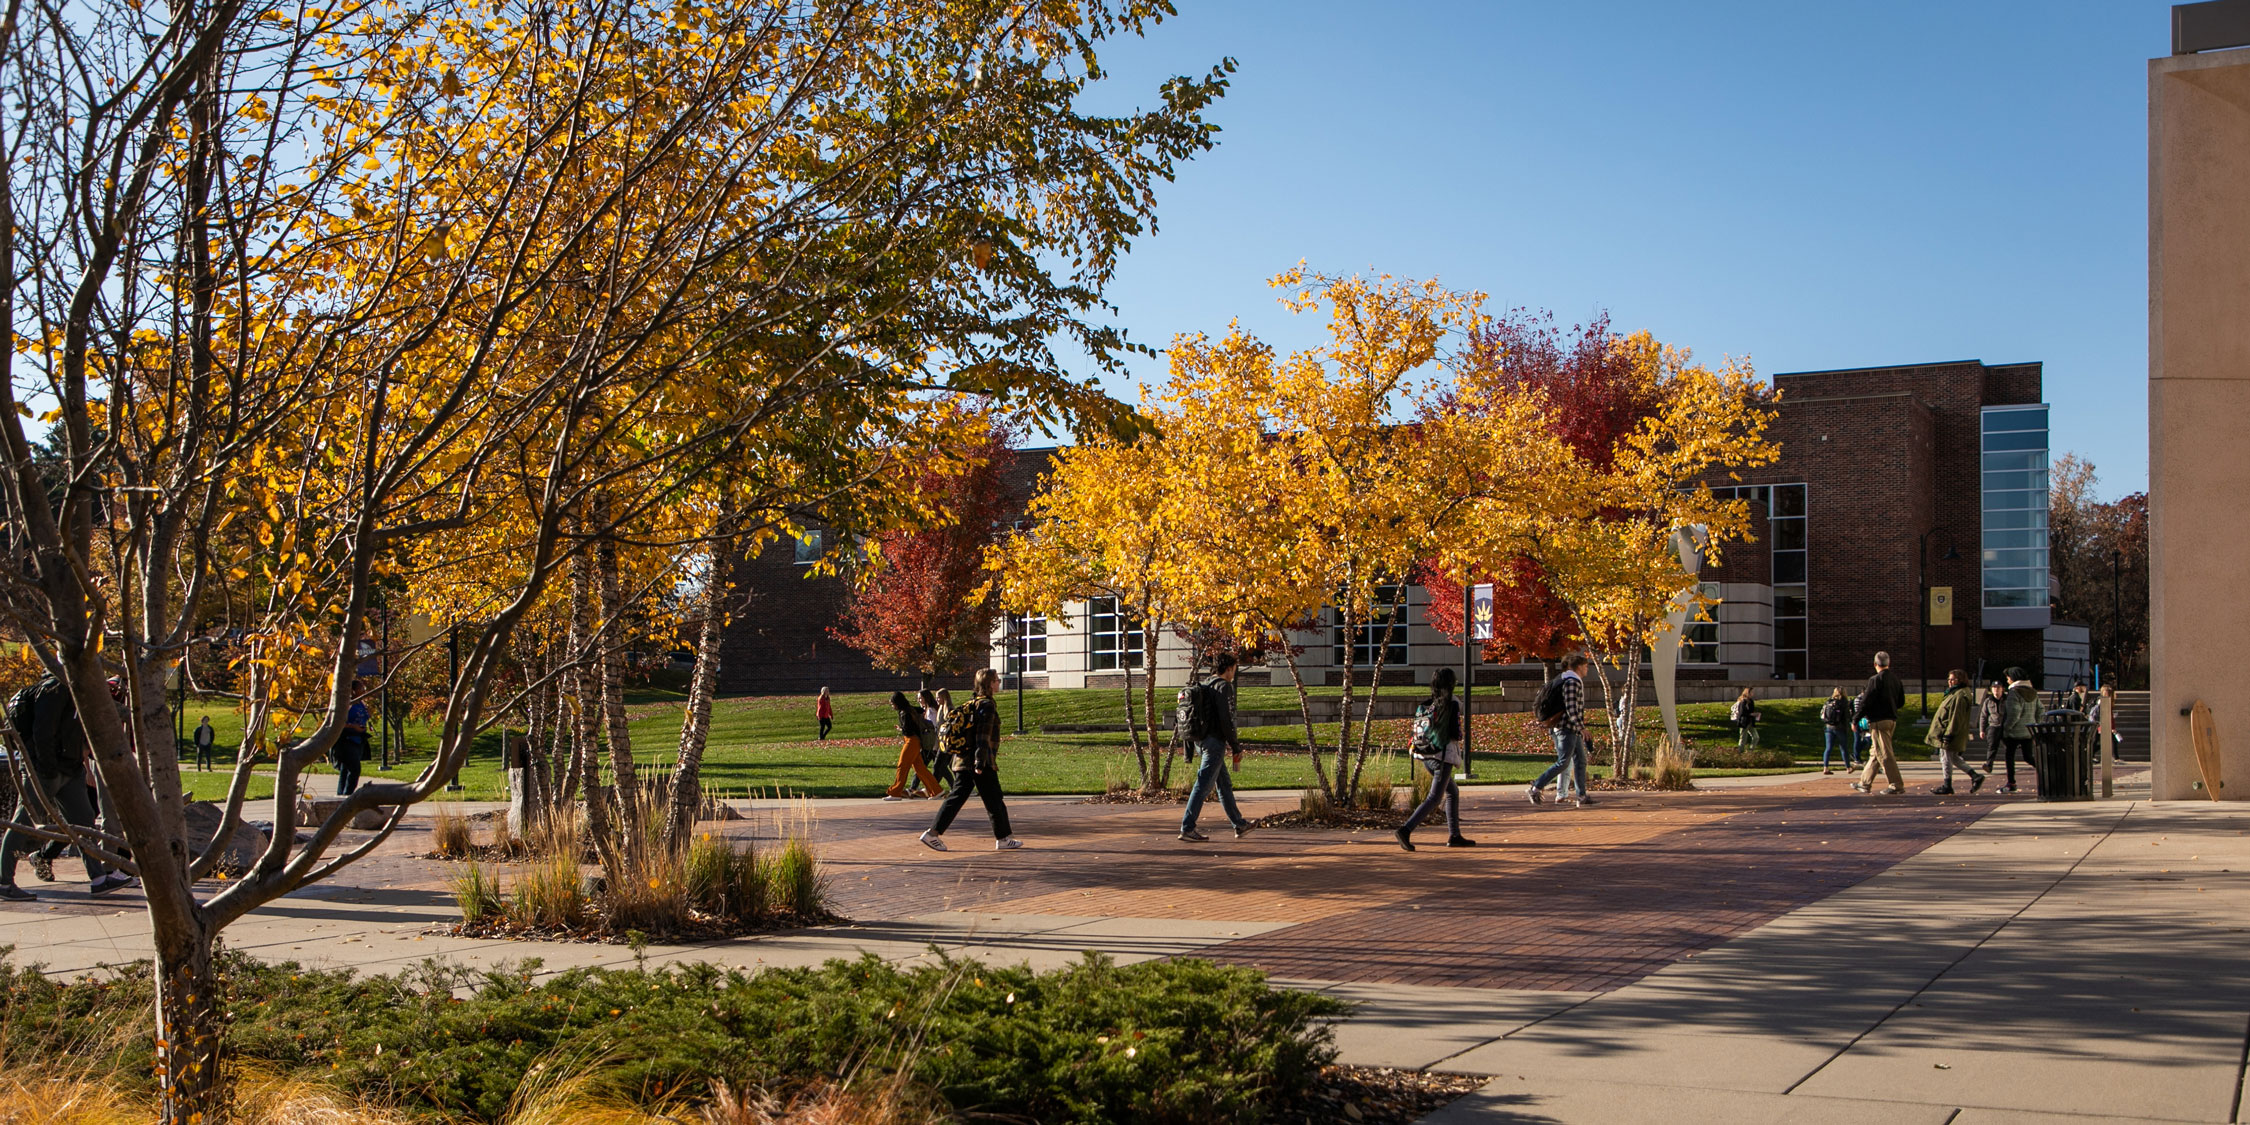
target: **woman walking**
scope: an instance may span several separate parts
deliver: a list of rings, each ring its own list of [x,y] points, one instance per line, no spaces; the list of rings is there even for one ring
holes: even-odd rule
[[[932,734],[925,748],[925,760],[941,783],[950,786],[950,772],[948,758],[942,747],[942,736],[945,714],[936,694],[925,688],[918,692],[916,701]]]
[[[818,727],[818,739],[825,740],[832,729],[834,712],[829,687],[824,686],[820,689],[816,702],[816,716]]]
[[[910,771],[919,779],[921,794],[926,797],[936,797],[939,785],[926,764],[926,756],[934,751],[935,729],[923,715],[918,712],[902,691],[894,691],[890,702],[894,709],[898,731],[902,738],[901,750],[893,782],[883,799],[887,801],[905,800],[908,795],[906,785]]]
[[[1444,801],[1449,832],[1447,847],[1474,847],[1476,842],[1461,835],[1458,786],[1454,779],[1454,770],[1464,761],[1461,712],[1454,694],[1457,678],[1451,668],[1442,668],[1433,676],[1430,696],[1422,708],[1427,723],[1424,737],[1412,748],[1415,758],[1432,775],[1429,793],[1394,835],[1402,849],[1411,852],[1417,849],[1410,838],[1417,827]]]
[[[1829,765],[1831,754],[1840,756],[1842,767],[1848,772],[1853,768],[1857,734],[1852,728],[1852,706],[1841,687],[1836,687],[1823,706],[1820,714],[1824,737],[1822,772],[1827,775],[1833,772]]]
[[[1013,838],[995,761],[1001,734],[996,698],[999,674],[989,667],[977,670],[974,681],[974,696],[966,706],[972,714],[959,718],[948,715],[948,729],[960,721],[969,724],[969,751],[955,766],[952,788],[940,807],[932,827],[920,835],[920,842],[936,851],[948,851],[942,837],[973,791],[980,797],[992,824],[996,851],[1020,848],[1022,844]]]
[[[941,688],[935,694],[935,713],[933,723],[936,729],[941,732],[938,751],[932,761],[933,769],[950,791],[955,784],[954,754],[944,747],[942,733],[946,728],[953,710],[953,705],[950,690]]]
[[[1759,712],[1751,689],[1744,686],[1732,708],[1731,716],[1738,730],[1738,750],[1746,752],[1758,746],[1757,726],[1759,719]]]

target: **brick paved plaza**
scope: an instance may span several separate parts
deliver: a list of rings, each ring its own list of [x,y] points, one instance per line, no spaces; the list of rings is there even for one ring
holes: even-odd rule
[[[1291,986],[1327,990],[1360,1006],[1336,1032],[1343,1062],[1489,1075],[1491,1084],[1434,1116],[1440,1122],[1714,1121],[2031,1122],[2239,1120],[2250,980],[2238,967],[2250,894],[2250,818],[2231,805],[2145,802],[2145,776],[2132,775],[2116,800],[2056,806],[2015,798],[1857,797],[1837,778],[1747,778],[1688,794],[1611,794],[1588,810],[1528,805],[1519,787],[1468,792],[1464,820],[1483,847],[1401,853],[1385,834],[1268,830],[1191,847],[1175,840],[1178,809],[1085,804],[1054,797],[1011,802],[1024,851],[993,853],[979,812],[965,814],[939,855],[915,842],[931,806],[861,801],[765,805],[722,831],[770,834],[776,822],[811,823],[848,924],[739,940],[647,947],[649,963],[708,962],[754,968],[869,954],[902,963],[944,954],[1050,966],[1099,950],[1123,960],[1193,955],[1260,967]],[[539,957],[548,969],[635,962],[624,946],[464,939],[443,932],[455,917],[442,864],[425,860],[428,820],[415,817],[379,857],[231,927],[227,944],[257,956],[391,972],[430,955],[487,965]],[[146,954],[145,922],[133,893],[93,902],[76,889],[33,883],[44,901],[5,907],[0,926],[17,959],[76,974]],[[1251,794],[1253,816],[1291,807],[1294,795]],[[1914,766],[1913,789],[1935,780]]]

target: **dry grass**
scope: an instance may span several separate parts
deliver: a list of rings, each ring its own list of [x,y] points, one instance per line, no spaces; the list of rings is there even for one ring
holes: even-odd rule
[[[1672,791],[1686,791],[1694,788],[1692,779],[1693,765],[1692,754],[1680,752],[1667,737],[1656,750],[1653,777],[1654,787],[1659,790]]]
[[[464,922],[472,926],[499,918],[506,911],[507,902],[498,879],[474,859],[463,864],[449,880],[456,903],[463,915]]]
[[[1394,758],[1390,750],[1386,750],[1361,771],[1355,796],[1356,807],[1369,810],[1386,810],[1394,807],[1397,787],[1394,778]]]
[[[457,860],[470,858],[475,852],[471,825],[456,805],[442,804],[436,807],[432,833],[434,850],[442,857]]]
[[[543,930],[575,930],[583,926],[590,912],[577,855],[567,852],[548,852],[534,860],[517,882],[509,909],[512,918],[520,924]]]
[[[1299,812],[1306,818],[1323,821],[1332,818],[1334,810],[1329,794],[1323,789],[1318,787],[1308,787],[1301,792]]]

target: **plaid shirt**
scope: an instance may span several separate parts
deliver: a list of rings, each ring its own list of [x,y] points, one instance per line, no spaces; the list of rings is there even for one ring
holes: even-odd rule
[[[1567,672],[1562,676],[1563,716],[1556,729],[1577,734],[1583,738],[1586,733],[1586,727],[1583,679],[1574,672]]]

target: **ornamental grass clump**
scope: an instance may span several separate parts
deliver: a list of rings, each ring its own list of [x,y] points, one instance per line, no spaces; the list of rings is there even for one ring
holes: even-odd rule
[[[474,854],[474,844],[471,826],[457,806],[447,804],[436,807],[432,829],[433,847],[439,856],[449,859],[466,859]]]
[[[1375,761],[1371,762],[1362,770],[1356,795],[1358,807],[1367,810],[1388,810],[1394,808],[1396,789],[1393,754],[1386,749]]]
[[[547,853],[534,860],[517,880],[508,912],[508,920],[517,927],[543,931],[575,931],[584,926],[589,916],[589,902],[577,857],[566,853]]]
[[[770,901],[775,908],[805,919],[826,918],[827,879],[811,846],[800,837],[791,836],[773,859],[769,875]]]
[[[476,927],[504,919],[508,904],[498,879],[474,859],[464,863],[449,880],[455,900],[462,913],[465,926]]]

